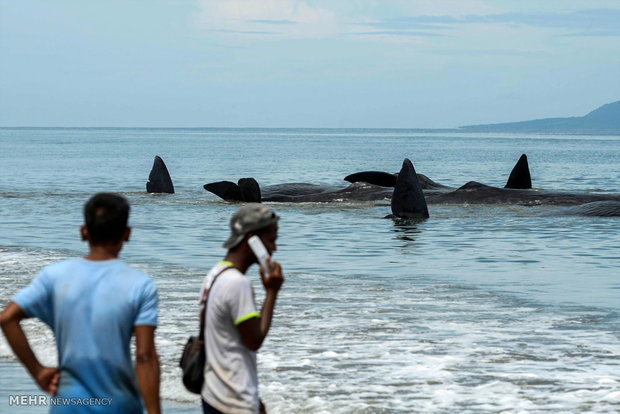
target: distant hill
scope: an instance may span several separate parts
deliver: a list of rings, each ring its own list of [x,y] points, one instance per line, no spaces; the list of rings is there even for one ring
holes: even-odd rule
[[[587,132],[610,133],[620,133],[620,101],[616,101],[602,106],[582,117],[552,118],[540,119],[528,121],[505,123],[463,126],[462,129],[477,131],[518,132]]]

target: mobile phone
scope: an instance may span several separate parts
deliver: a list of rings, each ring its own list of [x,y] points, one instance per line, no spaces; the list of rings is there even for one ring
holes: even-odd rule
[[[261,240],[256,234],[248,239],[248,243],[259,263],[263,268],[267,275],[269,273],[269,269],[267,263],[268,252]]]

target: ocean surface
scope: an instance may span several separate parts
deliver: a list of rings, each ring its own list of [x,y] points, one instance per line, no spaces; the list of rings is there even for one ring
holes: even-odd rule
[[[419,222],[383,219],[391,210],[387,199],[379,202],[269,203],[282,217],[276,259],[281,263],[286,276],[269,336],[259,353],[260,393],[270,413],[607,413],[620,411],[620,220],[616,218],[553,216],[554,206],[486,205],[429,205],[430,219]],[[183,390],[177,361],[187,337],[198,332],[197,301],[202,278],[225,253],[221,246],[228,233],[228,219],[239,205],[225,202],[201,188],[205,183],[254,176],[261,185],[298,182],[344,186],[343,176],[363,170],[398,172],[405,157],[411,159],[417,171],[440,183],[456,187],[473,180],[502,188],[521,153],[527,153],[534,187],[562,191],[620,192],[620,136],[508,134],[429,130],[275,129],[0,129],[0,306],[4,307],[18,290],[28,284],[43,266],[60,259],[84,255],[88,248],[79,238],[83,203],[97,191],[122,192],[131,202],[132,239],[120,257],[155,278],[160,294],[160,324],[156,333],[162,368],[162,396],[169,412],[199,412],[197,397]],[[175,183],[175,195],[147,195],[145,187],[155,154],[163,158]],[[56,353],[52,332],[37,320],[24,323],[31,343],[44,363],[55,364]],[[2,337],[0,341],[0,376],[12,384],[31,384]],[[34,408],[9,407],[5,392],[0,403],[0,413],[34,412]],[[260,303],[264,296],[256,266],[248,272]]]

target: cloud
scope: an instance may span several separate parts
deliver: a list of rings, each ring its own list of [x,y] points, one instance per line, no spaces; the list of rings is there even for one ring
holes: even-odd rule
[[[521,10],[512,6],[498,8],[498,3],[477,0],[445,1],[415,1],[394,0],[388,1],[362,0],[351,2],[332,2],[312,0],[197,0],[198,10],[194,16],[195,23],[202,30],[234,39],[258,41],[262,40],[331,39],[344,36],[348,39],[375,39],[388,42],[400,39],[456,37],[469,37],[473,42],[476,33],[487,37],[492,29],[494,36],[511,36],[525,28],[545,30],[548,34],[564,37],[611,37],[620,36],[620,9],[580,9],[557,11],[543,11]]]
[[[360,23],[360,25],[375,29],[378,33],[400,35],[409,31],[415,32],[421,30],[440,32],[452,31],[466,25],[501,25],[513,27],[527,26],[539,28],[558,29],[563,31],[562,36],[620,36],[620,9],[587,9],[561,13],[503,13],[454,16],[456,15],[423,15],[395,17]]]
[[[397,30],[387,30],[385,31],[380,31],[352,32],[351,35],[370,36],[393,36],[416,37],[445,37],[446,35],[439,33],[405,30],[401,31]]]
[[[517,24],[538,27],[543,27],[573,29],[620,29],[620,10],[616,9],[585,9],[566,13],[508,13],[485,16],[471,16],[468,19],[474,22],[485,22],[494,23]]]
[[[259,23],[263,24],[282,25],[296,24],[298,23],[288,20],[248,20],[249,23]]]
[[[290,0],[198,0],[198,10],[194,20],[198,26],[205,30],[241,34],[266,34],[279,36],[289,39],[312,38],[324,38],[329,37],[339,32],[336,15],[332,10],[316,6],[304,1]]]

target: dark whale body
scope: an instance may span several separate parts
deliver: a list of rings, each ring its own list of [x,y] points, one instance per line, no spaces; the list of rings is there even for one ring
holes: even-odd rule
[[[620,201],[597,201],[560,209],[542,214],[546,216],[553,215],[589,216],[596,217],[620,217]]]
[[[166,166],[162,159],[158,156],[155,156],[154,162],[149,176],[149,180],[146,184],[146,189],[148,193],[174,193],[174,187]]]
[[[260,188],[253,178],[241,179],[238,184],[227,181],[205,184],[205,189],[228,201],[316,202],[357,201],[377,201],[391,198],[392,204],[393,216],[400,217],[423,218],[428,216],[427,204],[502,204],[580,206],[573,209],[558,210],[558,214],[614,216],[620,198],[619,194],[575,192],[557,192],[541,190],[531,188],[531,178],[526,155],[523,154],[513,169],[504,188],[494,187],[471,181],[457,189],[442,185],[421,174],[417,174],[410,161],[406,159],[400,172],[396,174],[377,171],[366,171],[349,175],[344,179],[353,183],[347,187],[326,186],[303,183],[287,183]],[[252,187],[251,191],[245,187]]]
[[[432,204],[505,204],[538,205],[545,204],[570,206],[599,201],[620,201],[620,194],[584,193],[557,192],[541,190],[528,189],[508,189],[489,186],[476,182],[472,181],[455,190],[448,192],[428,194],[426,196],[427,203]]]
[[[258,202],[324,202],[347,201],[374,201],[386,199],[391,197],[391,206],[393,215],[397,217],[414,218],[428,218],[428,211],[420,183],[410,160],[405,159],[401,170],[395,182],[394,188],[359,182],[345,187],[326,186],[303,183],[290,183],[267,186],[261,189],[255,179],[251,178],[240,179],[237,184],[229,181],[223,181],[205,184],[203,188],[227,201]]]
[[[457,189],[438,184],[422,174],[416,174],[423,189],[426,203],[431,204],[513,204],[530,205],[547,204],[564,206],[579,205],[585,203],[620,200],[620,195],[614,194],[556,192],[532,189],[531,177],[526,154],[522,154],[512,170],[504,188],[494,187],[471,181]],[[365,181],[380,184],[389,184],[390,176],[397,177],[399,175],[375,171],[367,171],[349,175],[345,179],[349,181]]]
[[[364,183],[355,183],[344,188],[332,186],[325,186],[302,183],[291,183],[264,187],[262,201],[273,202],[326,202],[349,201],[373,201],[382,200],[390,197],[394,188],[387,188]]]
[[[323,202],[346,201],[374,201],[381,200],[391,197],[394,189],[363,183],[355,183],[343,188],[335,186],[319,185],[304,183],[287,183],[268,186],[260,188],[253,178],[240,179],[237,184],[229,181],[223,181],[206,184],[202,186],[208,191],[227,201],[256,202]],[[260,192],[244,191],[249,185],[256,186]]]
[[[418,185],[430,194],[441,193],[446,193],[455,189],[435,182],[423,174],[417,174],[411,163],[411,169],[402,167],[400,172],[396,174],[378,171],[367,171],[355,173],[347,176],[344,179],[352,184],[347,187],[319,185],[304,183],[287,183],[262,187],[252,178],[242,178],[236,183],[229,181],[223,181],[205,184],[203,187],[208,191],[227,201],[259,202],[263,201],[272,202],[321,202],[344,201],[377,201],[392,197],[394,190],[398,184],[399,175],[405,173],[404,180],[412,180],[411,174],[415,174]],[[526,157],[524,153],[513,169],[511,176],[514,182],[520,182],[524,180],[523,175],[530,177]]]
[[[352,183],[359,182],[364,182],[380,186],[392,187],[396,185],[398,173],[394,174],[378,171],[365,171],[347,175],[344,180]],[[532,188],[530,172],[526,154],[522,154],[512,170],[508,180],[504,188],[527,189]],[[419,180],[421,185],[424,190],[453,190],[455,189],[435,182],[423,174],[417,174]]]

